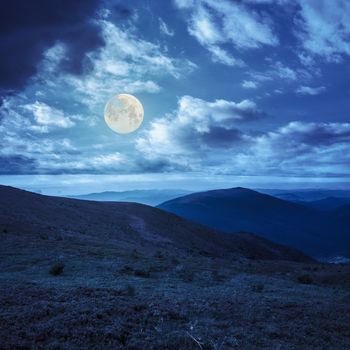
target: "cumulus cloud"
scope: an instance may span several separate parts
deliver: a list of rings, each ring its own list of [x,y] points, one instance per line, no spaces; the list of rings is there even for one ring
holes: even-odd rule
[[[120,29],[108,21],[102,20],[100,23],[105,44],[103,48],[89,56],[93,65],[90,73],[79,79],[73,76],[64,77],[66,83],[73,85],[76,90],[81,94],[86,96],[86,101],[90,106],[95,105],[104,101],[106,96],[111,96],[118,90],[132,93],[141,92],[157,93],[162,89],[153,79],[163,75],[169,75],[176,79],[193,71],[197,65],[186,59],[180,59],[171,57],[166,54],[159,45],[151,42],[140,39],[130,31]]]
[[[137,141],[136,147],[145,159],[143,167],[149,166],[154,171],[174,170],[193,171],[200,171],[204,170],[209,174],[264,175],[287,175],[291,176],[306,175],[350,175],[348,167],[350,160],[350,123],[308,123],[299,121],[291,122],[272,131],[258,132],[247,128],[247,122],[261,115],[255,103],[247,100],[237,103],[232,101],[218,100],[211,102],[189,96],[185,96],[179,99],[177,110],[165,117],[154,120],[149,127]]]
[[[15,129],[8,129],[5,131],[0,128],[1,141],[0,156],[0,160],[1,164],[0,171],[1,174],[24,174],[45,173],[49,173],[52,171],[48,168],[43,169],[40,163],[49,163],[53,168],[60,164],[60,159],[67,159],[71,157],[76,157],[79,152],[77,151],[68,138],[63,138],[55,140],[41,136],[37,138],[35,134],[30,134],[30,133],[19,136]]]
[[[275,63],[273,68],[271,72],[272,74],[277,76],[280,78],[290,80],[296,80],[297,78],[297,74],[294,70],[287,66],[282,63],[282,62],[279,61]]]
[[[29,111],[33,114],[35,121],[40,126],[44,126],[44,131],[48,131],[50,127],[69,128],[74,126],[75,124],[71,118],[63,113],[63,111],[53,107],[51,107],[45,103],[36,101],[35,103],[31,104],[27,104],[22,107]]]
[[[349,175],[348,165],[350,160],[350,123],[307,123],[298,121],[292,122],[273,131],[251,138],[251,144],[248,150],[234,156],[231,163],[232,169],[246,173],[250,173],[254,170],[260,174],[306,175]]]
[[[99,26],[100,33],[105,45],[97,50],[85,54],[90,63],[90,68],[80,77],[65,69],[61,68],[70,50],[66,43],[59,41],[45,51],[42,60],[38,66],[38,72],[31,78],[30,83],[20,94],[14,94],[4,98],[0,107],[0,163],[4,171],[18,173],[80,173],[85,173],[138,171],[137,161],[125,163],[129,159],[134,158],[124,156],[124,152],[133,153],[128,143],[127,147],[122,140],[118,145],[120,153],[115,153],[115,139],[103,129],[99,133],[95,133],[96,144],[103,144],[103,148],[91,147],[88,137],[91,133],[91,128],[100,128],[103,107],[107,99],[118,91],[133,93],[159,93],[162,88],[158,82],[161,78],[178,79],[193,71],[197,67],[190,60],[171,57],[160,44],[141,39],[137,35],[137,29],[131,21],[121,29],[107,19],[111,15],[107,12],[102,19],[97,19],[95,24]],[[24,166],[18,166],[22,158]]]
[[[0,126],[0,135],[5,135],[18,132],[20,134],[24,133],[23,138],[30,136],[32,132],[34,135],[44,133],[49,133],[61,129],[68,129],[75,126],[76,122],[82,118],[80,115],[70,115],[59,109],[51,106],[43,102],[25,103],[26,99],[14,96],[4,98],[3,104],[0,108],[0,120],[2,119]]]
[[[244,80],[242,84],[242,87],[246,89],[255,89],[259,86],[258,85],[256,82],[252,81],[250,81]]]
[[[207,152],[211,150],[217,150],[215,155],[219,161],[221,150],[234,146],[238,147],[244,142],[244,138],[238,128],[239,123],[250,121],[255,119],[262,115],[254,102],[249,100],[244,100],[238,103],[221,99],[211,102],[189,96],[184,96],[178,100],[178,109],[171,114],[163,118],[156,119],[152,121],[150,126],[137,141],[137,148],[148,160],[157,162],[162,161],[171,163],[182,168],[195,169],[201,158],[211,158],[212,156]]]
[[[212,54],[213,60],[230,66],[244,64],[241,60],[234,57],[221,46],[228,44],[232,45],[235,49],[256,49],[266,45],[273,46],[277,45],[279,41],[266,14],[259,13],[243,4],[232,2],[225,0],[220,1],[210,0],[191,1],[175,0],[177,7],[186,12],[188,29],[189,33],[204,47]]]
[[[306,95],[311,95],[313,96],[318,95],[326,91],[326,87],[322,86],[317,87],[301,86],[297,88],[296,91],[297,94]]]

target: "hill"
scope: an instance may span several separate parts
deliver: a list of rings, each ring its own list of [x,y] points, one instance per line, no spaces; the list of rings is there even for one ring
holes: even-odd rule
[[[227,235],[155,208],[134,203],[96,202],[44,196],[0,185],[0,349],[152,349],[194,350],[199,349],[267,349],[325,348],[348,349],[350,344],[349,266],[343,265],[334,266],[315,262],[301,253],[247,233]]]
[[[56,197],[45,196],[9,187],[0,186],[0,229],[23,235],[22,241],[39,238],[70,240],[83,243],[87,245],[98,240],[109,245],[113,244],[122,249],[140,249],[153,252],[161,247],[170,250],[177,249],[201,251],[205,253],[217,255],[229,254],[244,255],[246,251],[257,258],[278,259],[305,261],[309,260],[306,256],[292,249],[281,247],[248,234],[229,236],[179,217],[156,208],[136,203],[118,202],[101,202],[87,201]]]
[[[344,223],[336,220],[332,215],[324,215],[314,210],[297,203],[291,202],[244,188],[226,189],[195,193],[163,203],[158,207],[188,219],[228,233],[243,231],[253,232],[270,240],[297,248],[311,255],[318,257],[330,256],[341,253],[345,248],[350,246],[350,239],[346,234],[346,228]]]

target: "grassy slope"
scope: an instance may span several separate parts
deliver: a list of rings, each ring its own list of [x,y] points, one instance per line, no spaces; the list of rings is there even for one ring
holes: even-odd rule
[[[271,255],[270,242],[262,242],[250,235],[243,235],[245,241],[224,241],[226,245],[215,243],[220,234],[158,210],[133,204],[108,204],[60,199],[30,194],[7,189],[2,191],[0,198],[0,348],[9,349],[21,348],[66,349],[258,349],[348,349],[350,345],[350,298],[349,267],[290,261],[262,260],[244,250],[252,246],[266,244]],[[51,275],[48,270],[57,262],[65,263],[63,273],[58,276]],[[306,274],[311,277],[310,284],[301,284],[297,279]],[[237,247],[238,242],[245,247]]]

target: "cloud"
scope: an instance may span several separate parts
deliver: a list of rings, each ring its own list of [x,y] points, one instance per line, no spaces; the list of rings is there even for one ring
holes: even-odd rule
[[[273,4],[284,5],[292,3],[295,0],[243,0],[244,3],[251,4]]]
[[[316,0],[306,1],[298,0],[300,7],[300,12],[296,22],[297,27],[295,31],[298,38],[305,51],[312,55],[324,58],[330,62],[337,62],[341,61],[343,56],[350,56],[350,44],[349,40],[350,32],[350,2],[346,0],[336,0],[332,1],[326,0]]]
[[[56,161],[51,157],[43,157],[37,161],[37,167],[36,171],[51,174],[60,174],[64,173],[68,174],[95,173],[114,173],[118,170],[118,173],[122,172],[122,166],[125,166],[125,158],[118,152],[111,153],[96,155],[89,158],[73,157],[66,156],[62,157],[55,157]]]
[[[211,102],[189,96],[184,96],[179,99],[177,110],[163,118],[159,118],[152,121],[149,129],[144,131],[143,135],[137,139],[136,147],[144,156],[149,161],[162,164],[166,163],[170,163],[179,168],[195,169],[200,163],[202,158],[210,158],[213,156],[209,152],[215,150],[215,157],[219,160],[218,152],[229,147],[242,144],[245,141],[237,127],[243,122],[247,122],[255,119],[263,115],[252,100],[244,100],[238,103],[221,99]]]
[[[42,164],[50,164],[52,168],[58,167],[62,159],[76,158],[79,152],[76,150],[69,139],[65,138],[54,140],[41,136],[36,138],[35,134],[24,134],[20,136],[14,130],[9,128],[5,131],[0,129],[1,140],[0,157],[0,173],[5,174],[25,174],[46,173],[50,173],[49,169],[43,169]]]
[[[4,155],[0,153],[0,175],[27,174],[32,174],[36,172],[36,164],[34,159],[28,158],[21,155]]]
[[[336,143],[348,142],[350,137],[350,123],[323,123],[309,122],[309,123],[298,121],[291,122],[283,127],[279,128],[277,133],[270,133],[269,138],[273,140],[280,140],[284,135],[288,137],[289,141],[295,144],[319,146],[327,146]]]
[[[282,62],[279,61],[275,63],[273,68],[272,70],[272,74],[277,76],[280,78],[290,80],[296,80],[297,78],[297,74],[294,70],[287,66],[282,63]]]
[[[42,60],[37,66],[38,72],[30,78],[30,83],[20,93],[6,96],[0,108],[0,150],[1,162],[9,162],[9,164],[0,164],[9,173],[11,168],[14,173],[36,173],[45,174],[62,173],[139,172],[142,161],[134,158],[136,150],[130,149],[130,145],[122,140],[118,145],[119,154],[115,153],[115,139],[102,127],[101,118],[106,100],[118,91],[133,93],[159,93],[162,88],[157,81],[161,79],[179,79],[193,71],[197,65],[186,59],[170,56],[160,44],[141,39],[137,35],[137,29],[131,21],[121,29],[106,19],[99,19],[95,22],[98,26],[105,45],[94,51],[85,54],[90,63],[90,69],[80,76],[62,68],[62,62],[66,60],[68,49],[67,43],[58,42],[44,51]],[[102,149],[91,145],[88,137],[93,129],[99,128],[99,132],[94,134],[96,144],[103,145]],[[108,11],[103,16],[109,19],[110,15]],[[23,168],[17,165],[23,159]]]
[[[173,113],[162,118],[155,119],[147,130],[137,139],[136,148],[143,155],[144,163],[138,165],[144,169],[151,169],[155,172],[160,171],[203,171],[207,174],[217,174],[295,176],[311,176],[320,175],[325,176],[350,175],[348,167],[350,160],[350,123],[309,123],[298,121],[294,121],[270,131],[262,132],[247,128],[247,122],[263,114],[252,101],[245,100],[239,103],[223,100],[207,101],[189,96],[184,96],[178,100],[178,107]]]
[[[226,166],[227,173],[233,170],[241,174],[245,174],[270,175],[303,176],[317,176],[350,175],[347,164],[349,163],[350,159],[349,153],[350,149],[350,123],[308,123],[297,121],[288,123],[288,124],[279,128],[275,131],[271,131],[257,136],[250,136],[250,147],[233,157],[231,163]]]
[[[67,54],[61,68],[73,74],[81,74],[87,66],[86,54],[95,50],[103,45],[103,41],[100,35],[100,29],[92,19],[99,5],[99,0],[88,0],[66,1],[54,0],[50,1],[38,0],[34,4],[19,0],[14,0],[0,3],[0,74],[1,78],[0,89],[5,91],[22,89],[29,78],[37,72],[37,65],[41,60],[44,51],[56,42],[63,42],[67,48]]]
[[[254,84],[257,84],[254,82],[259,82],[261,83],[271,81],[276,79],[280,79],[291,82],[301,79],[308,78],[304,70],[294,69],[288,66],[280,61],[276,61],[268,60],[269,64],[268,68],[262,72],[252,71],[248,71],[247,74]],[[246,88],[246,86],[242,86]],[[249,82],[251,81],[246,81]]]
[[[75,124],[70,117],[65,115],[61,110],[51,107],[44,103],[36,101],[35,103],[31,104],[24,105],[23,108],[32,113],[34,117],[36,123],[42,126],[46,127],[47,132],[49,127],[70,128],[74,126]]]
[[[81,94],[88,105],[93,108],[99,104],[104,103],[106,96],[111,96],[117,91],[123,91],[131,93],[141,92],[158,93],[162,88],[153,80],[161,76],[167,75],[172,77],[178,79],[192,72],[197,66],[189,60],[170,57],[164,51],[160,45],[144,40],[140,39],[130,30],[122,30],[108,21],[102,20],[100,24],[105,45],[102,49],[89,55],[92,65],[90,73],[84,76],[79,78],[72,76],[63,76],[64,81],[59,83],[68,84]]]
[[[246,89],[255,89],[259,86],[258,85],[256,82],[252,81],[250,81],[244,80],[242,84],[242,87]]]
[[[29,137],[33,132],[33,135],[52,132],[56,130],[72,128],[77,123],[75,122],[83,118],[79,115],[68,115],[61,110],[50,106],[43,102],[36,102],[28,104],[26,99],[14,96],[9,96],[3,100],[3,104],[0,108],[0,134],[11,134],[15,133],[24,134],[24,137]]]
[[[127,87],[128,92],[132,93],[143,92],[153,93],[157,93],[161,91],[161,87],[156,83],[153,81],[149,80],[147,81],[134,81],[128,84]]]
[[[175,34],[173,30],[171,30],[165,22],[160,18],[159,19],[159,25],[160,33],[164,34],[163,35],[172,37]]]
[[[318,95],[326,91],[326,87],[322,86],[317,87],[301,86],[297,88],[295,92],[298,94],[305,95],[311,95],[313,96]]]
[[[256,49],[266,45],[272,46],[276,46],[279,41],[266,14],[257,12],[243,4],[232,2],[225,0],[220,1],[210,0],[191,1],[175,0],[176,6],[181,10],[186,12],[187,23],[189,33],[204,47],[212,54],[213,61],[231,66],[236,65],[242,66],[243,62],[239,59],[234,58],[223,46],[229,44],[236,49]]]

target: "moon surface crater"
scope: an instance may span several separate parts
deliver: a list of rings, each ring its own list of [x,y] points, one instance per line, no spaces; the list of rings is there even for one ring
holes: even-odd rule
[[[112,97],[107,103],[105,107],[104,114],[104,118],[107,125],[115,132],[119,134],[125,134],[130,133],[138,129],[143,122],[144,114],[144,110],[142,105],[140,101],[134,96],[127,94],[119,94]]]

